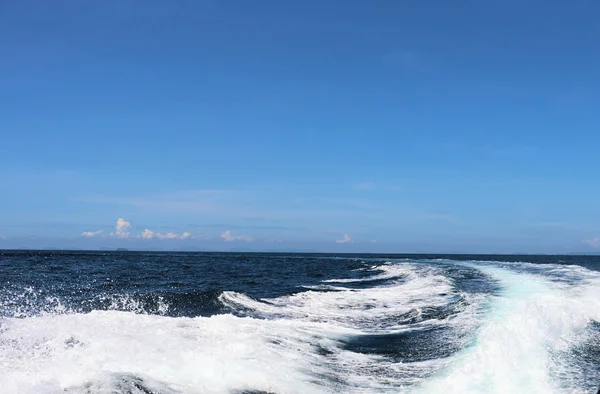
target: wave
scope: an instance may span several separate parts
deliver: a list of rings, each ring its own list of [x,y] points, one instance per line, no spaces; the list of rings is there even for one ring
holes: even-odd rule
[[[334,279],[324,280],[323,283],[348,283],[365,282],[380,281],[390,279],[406,277],[412,274],[415,266],[410,264],[394,264],[388,261],[386,264],[378,266],[372,266],[368,269],[362,268],[354,270],[356,272],[364,273],[364,276],[359,278]],[[375,272],[377,275],[370,275]]]
[[[452,280],[442,275],[441,269],[431,267],[424,267],[412,264],[386,265],[371,268],[371,270],[384,272],[369,278],[353,279],[353,281],[369,282],[373,280],[390,279],[398,279],[384,285],[357,289],[340,286],[326,287],[327,292],[310,290],[283,297],[257,300],[240,293],[224,292],[220,297],[220,301],[234,310],[250,312],[253,317],[271,318],[283,318],[315,322],[335,322],[338,326],[356,330],[361,333],[390,333],[415,329],[414,324],[433,324],[448,323],[448,318],[466,310],[467,306],[479,301],[466,293],[457,291]],[[351,283],[339,280],[328,280],[323,283]]]

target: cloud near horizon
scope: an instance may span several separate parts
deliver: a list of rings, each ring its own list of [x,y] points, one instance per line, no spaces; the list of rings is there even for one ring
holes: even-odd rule
[[[219,236],[225,241],[228,242],[239,240],[250,242],[254,241],[253,240],[253,238],[248,236],[240,235],[236,236],[232,235],[230,231],[228,230],[224,232]]]
[[[130,234],[131,233],[127,230],[132,227],[131,223],[122,218],[118,218],[116,223],[115,226],[115,232],[109,234],[112,236],[120,238],[125,239],[129,238]]]
[[[349,243],[353,243],[353,241],[348,234],[344,234],[343,239],[337,240],[336,239],[336,243],[345,244]]]
[[[170,232],[163,234],[159,232],[155,232],[149,229],[145,229],[140,235],[141,238],[146,239],[187,239],[191,237],[191,235],[188,231],[181,234],[177,234],[172,232]]]
[[[81,236],[89,238],[95,237],[101,235],[102,231],[103,230],[99,230],[97,231],[86,231],[82,232]]]
[[[153,231],[147,228],[142,233],[133,235],[130,233],[129,229],[132,228],[132,224],[123,218],[118,218],[115,225],[115,231],[108,234],[112,237],[123,239],[135,238],[148,239],[178,239],[183,240],[192,238],[192,234],[188,232],[184,232],[180,234],[169,232],[165,234]],[[82,237],[91,238],[101,236],[102,230],[96,231],[84,231],[81,235]]]
[[[591,239],[582,241],[583,243],[588,245],[592,247],[600,247],[600,237],[598,237]]]

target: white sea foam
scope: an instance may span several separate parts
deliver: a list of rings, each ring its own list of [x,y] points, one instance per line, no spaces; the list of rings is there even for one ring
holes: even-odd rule
[[[384,265],[375,268],[384,272],[370,278],[402,278],[402,280],[393,281],[380,286],[357,289],[345,288],[341,286],[331,287],[336,291],[305,291],[293,295],[259,301],[235,292],[224,292],[220,298],[226,304],[238,309],[247,309],[255,311],[264,317],[292,318],[298,320],[334,323],[342,327],[358,330],[363,333],[392,333],[411,329],[406,320],[418,321],[425,311],[434,308],[443,308],[457,297],[469,297],[465,294],[456,292],[450,279],[441,275],[441,269],[404,263],[397,265]],[[340,283],[340,280],[330,280],[326,283]],[[370,281],[369,277],[359,280]],[[440,322],[428,321],[433,324]]]
[[[42,391],[69,389],[73,392],[84,392],[84,387],[91,382],[99,387],[110,385],[113,374],[128,374],[166,385],[176,392],[191,393],[225,393],[238,388],[290,393],[310,393],[323,391],[309,382],[308,373],[315,366],[311,363],[314,352],[312,345],[321,341],[325,347],[329,338],[316,339],[305,324],[302,331],[294,321],[268,321],[223,315],[206,318],[173,318],[114,311],[95,311],[88,314],[74,314],[3,320],[0,338],[0,385],[3,393],[38,393]],[[314,332],[321,332],[327,327],[320,327]]]
[[[477,266],[477,268],[500,281],[503,287],[503,292],[490,303],[488,315],[478,333],[475,344],[456,355],[448,369],[423,384],[419,392],[470,393],[587,393],[599,382],[586,382],[581,379],[569,353],[570,349],[589,337],[585,332],[591,320],[600,321],[600,275],[580,267],[547,266],[543,269],[549,274],[558,269],[582,281],[578,286],[570,286],[554,281],[552,277],[524,273],[520,268],[527,269],[529,265],[511,264],[518,272],[487,266]]]

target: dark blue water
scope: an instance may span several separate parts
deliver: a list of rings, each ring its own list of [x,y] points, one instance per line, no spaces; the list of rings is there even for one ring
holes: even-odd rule
[[[581,393],[596,392],[600,376],[600,257],[583,256],[363,255],[188,253],[1,251],[0,258],[0,385],[5,393],[219,393],[244,392],[301,393],[358,392],[568,392]]]

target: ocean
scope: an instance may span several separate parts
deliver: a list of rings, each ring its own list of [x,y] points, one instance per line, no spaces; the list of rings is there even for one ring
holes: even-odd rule
[[[283,393],[596,393],[600,384],[600,257],[580,256],[369,255],[105,252],[0,251],[0,394],[68,394]]]

